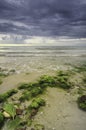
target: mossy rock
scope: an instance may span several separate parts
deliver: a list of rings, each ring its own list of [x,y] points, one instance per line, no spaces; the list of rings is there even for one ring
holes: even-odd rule
[[[23,83],[21,84],[20,84],[18,88],[19,90],[23,89],[27,89],[29,86],[29,84],[27,83]]]
[[[86,95],[83,95],[79,97],[78,100],[78,104],[79,108],[80,108],[85,111],[86,111]]]
[[[79,73],[84,72],[86,71],[86,64],[84,64],[80,66],[75,66],[75,71]]]
[[[24,100],[29,100],[43,93],[44,91],[41,87],[37,86],[33,86],[35,87],[31,86],[33,87],[28,89],[24,91],[23,90],[22,96],[18,99],[22,102],[26,101]],[[35,85],[35,84],[34,83],[34,85]]]
[[[33,100],[31,104],[30,104],[28,108],[30,115],[29,114],[29,119],[33,119],[34,117],[37,113],[40,107],[45,105],[45,103],[44,99],[38,98],[37,98]]]
[[[44,99],[40,98],[35,98],[33,101],[37,102],[40,106],[45,106],[45,102]]]
[[[35,87],[31,90],[31,94],[33,98],[34,97],[38,95],[43,93],[43,89],[40,87]]]
[[[0,124],[1,126],[4,122],[4,117],[2,113],[0,111]]]
[[[8,96],[9,97],[17,93],[19,91],[15,89],[11,89],[13,90],[10,90],[7,92]]]
[[[5,77],[9,75],[3,72],[0,72],[0,77]]]
[[[39,104],[35,101],[32,101],[32,102],[29,107],[31,109],[38,109],[39,108]]]
[[[31,93],[29,91],[25,91],[24,93],[23,91],[21,98],[20,96],[19,101],[24,102],[26,100],[30,100],[32,97]]]
[[[13,120],[8,120],[5,125],[6,130],[17,130],[18,129],[19,130],[23,127],[19,124],[21,123],[21,118],[17,117]]]
[[[71,82],[69,82],[70,73],[68,72],[59,71],[57,74],[57,78],[56,76],[57,80],[57,83],[60,88],[66,89],[70,89],[72,86]]]
[[[1,103],[7,100],[8,96],[8,94],[6,93],[2,94],[0,94],[0,103]]]
[[[3,107],[3,110],[6,112],[14,119],[14,118],[16,115],[16,109],[14,105],[14,104],[9,103],[5,103]]]
[[[0,84],[4,83],[3,82],[0,78]]]
[[[45,129],[44,125],[40,124],[35,124],[34,126],[35,130],[45,130]]]
[[[78,94],[81,95],[83,95],[84,91],[84,89],[83,88],[79,88],[78,90]]]
[[[49,86],[50,87],[55,87],[57,82],[55,77],[53,76],[43,75],[45,76],[41,76],[39,82],[40,86],[43,88],[45,88]]]
[[[35,98],[32,102],[29,107],[31,109],[37,109],[41,106],[44,106],[45,104],[45,103],[44,99],[40,98]]]
[[[17,90],[13,89],[11,90],[10,90],[3,94],[0,94],[0,103],[5,101],[10,97],[18,92]]]

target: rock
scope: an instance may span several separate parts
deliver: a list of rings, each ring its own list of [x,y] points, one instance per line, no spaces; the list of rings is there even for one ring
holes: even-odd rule
[[[45,129],[44,125],[40,124],[35,124],[34,127],[36,130],[45,130]]]
[[[29,118],[31,119],[37,114],[38,110],[37,109],[33,109],[31,112],[31,114]]]
[[[16,114],[18,115],[22,115],[23,111],[22,109],[16,109]]]
[[[33,128],[31,128],[31,130],[36,130]]]
[[[12,101],[16,101],[16,98],[12,97],[12,99],[11,97]]]
[[[16,105],[13,106],[17,109],[18,109],[18,106]]]
[[[39,113],[42,115],[43,113],[44,112]]]
[[[10,73],[15,73],[17,71],[14,69],[9,70]]]
[[[15,98],[14,103],[16,104],[20,104],[20,101],[17,101]]]
[[[3,114],[5,118],[10,118],[10,115],[8,113],[4,111]]]
[[[20,128],[16,130],[26,130],[26,126],[25,128]]]

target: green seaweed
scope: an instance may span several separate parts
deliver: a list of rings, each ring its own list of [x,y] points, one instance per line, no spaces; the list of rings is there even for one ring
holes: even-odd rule
[[[16,110],[13,104],[9,103],[5,103],[7,104],[4,104],[3,109],[5,111],[14,119],[14,118],[16,114]]]
[[[4,102],[5,101],[10,97],[17,93],[18,91],[14,89],[7,91],[6,93],[0,94],[0,103]]]
[[[44,130],[45,129],[44,125],[40,124],[35,124],[34,126],[35,130]]]
[[[5,72],[0,72],[0,77],[5,77],[9,75],[4,73]]]
[[[30,83],[28,88],[26,89],[25,90],[22,94],[22,96],[18,99],[22,102],[26,101],[24,100],[29,100],[43,93],[44,91],[45,90],[40,87],[39,86],[38,84],[34,83],[30,84],[32,83]]]
[[[8,96],[9,97],[17,93],[19,91],[15,89],[11,89],[13,90],[10,90],[7,92]]]
[[[86,72],[86,64],[84,64],[80,66],[75,66],[74,68],[76,69],[73,71],[79,72],[77,73],[81,72],[79,73],[84,72]]]
[[[45,102],[44,99],[40,98],[35,98],[32,102],[29,107],[29,109],[37,109],[41,106],[45,106]]]
[[[18,130],[16,129],[20,127],[21,119],[19,117],[17,117],[13,120],[9,120],[5,125],[6,130]]]
[[[18,88],[19,90],[23,89],[27,89],[29,86],[29,84],[27,83],[21,83]]]
[[[31,93],[28,91],[26,91],[22,93],[22,96],[18,99],[22,102],[24,102],[26,100],[30,100],[32,97]]]
[[[0,127],[4,122],[4,117],[2,113],[0,111]]]
[[[4,83],[3,82],[0,78],[0,84]]]
[[[51,86],[52,87],[56,85],[57,81],[55,77],[53,76],[52,76],[45,75],[41,76],[38,82],[39,82],[39,85],[43,88],[47,88],[45,87]]]
[[[0,94],[0,103],[1,103],[7,100],[8,96],[8,94],[6,93],[2,94]]]
[[[33,100],[32,101],[28,108],[29,117],[30,121],[33,117],[34,119],[34,117],[37,113],[40,107],[45,106],[45,100],[41,98],[36,98]]]

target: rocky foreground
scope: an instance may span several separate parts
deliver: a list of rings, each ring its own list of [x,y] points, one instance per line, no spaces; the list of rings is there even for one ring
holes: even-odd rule
[[[0,122],[1,130],[55,130],[59,129],[66,130],[85,130],[86,128],[85,121],[86,123],[86,112],[85,114],[86,108],[86,69],[85,65],[77,67],[76,67],[70,70],[60,71],[57,72],[52,74],[44,75],[42,75],[39,79],[39,74],[35,76],[35,74],[33,80],[30,80],[31,75],[33,78],[33,74],[21,74],[22,76],[22,80],[24,77],[23,83],[19,84],[20,80],[22,83],[21,78],[20,78],[19,82],[17,82],[20,75],[16,74],[16,71],[10,71],[9,73],[5,73],[4,74],[5,70],[0,72],[1,86],[0,84],[1,89],[0,100]],[[14,79],[13,81],[17,81],[13,84],[12,79],[11,81],[7,82],[6,81],[11,78]],[[8,88],[8,86],[9,82],[10,82],[10,88]],[[6,87],[6,83],[8,83],[7,85]]]

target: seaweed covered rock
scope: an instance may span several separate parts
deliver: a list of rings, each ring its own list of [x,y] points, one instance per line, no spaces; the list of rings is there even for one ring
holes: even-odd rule
[[[66,89],[70,89],[72,86],[71,82],[69,81],[70,73],[68,72],[60,71],[57,73],[57,77],[56,77],[58,82],[59,83],[57,83],[60,88]]]
[[[18,92],[16,89],[13,89],[6,92],[7,93],[0,94],[0,103],[5,102],[8,98],[12,96]]]
[[[40,124],[36,124],[34,125],[35,129],[36,130],[45,130],[45,129],[44,125]]]
[[[35,98],[32,102],[29,107],[31,109],[37,109],[41,106],[44,106],[45,104],[45,103],[44,99],[40,98]]]
[[[30,118],[31,119],[37,114],[38,110],[40,107],[45,105],[45,103],[44,99],[40,98],[35,98],[29,106],[28,108],[30,113],[29,119]]]
[[[4,121],[4,117],[2,113],[0,111],[0,125],[2,125]]]
[[[40,77],[39,83],[42,88],[45,88],[49,86],[50,87],[55,87],[57,82],[55,77],[46,75],[44,75]]]
[[[86,95],[83,95],[79,97],[78,100],[78,106],[82,109],[86,111]]]
[[[18,88],[19,90],[23,89],[27,89],[29,86],[29,84],[27,83],[23,83],[21,84],[20,84]]]
[[[0,78],[0,84],[2,84],[2,80]]]
[[[10,115],[11,118],[12,116],[13,120],[16,114],[16,110],[14,106],[14,104],[9,103],[5,103],[3,107],[3,110]]]

